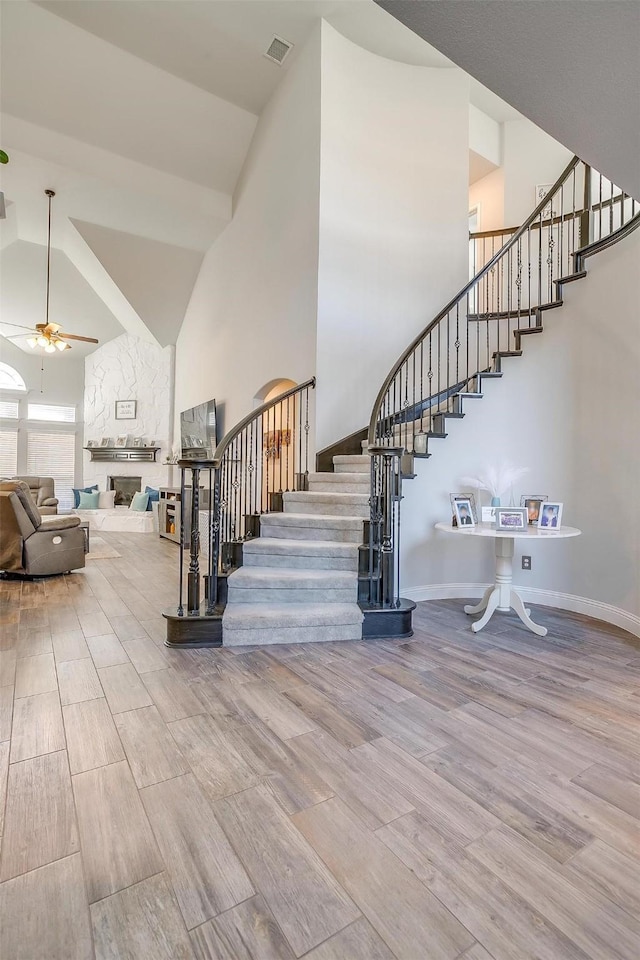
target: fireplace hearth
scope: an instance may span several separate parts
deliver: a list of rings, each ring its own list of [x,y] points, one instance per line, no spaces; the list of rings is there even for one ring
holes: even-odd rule
[[[133,498],[134,493],[141,491],[142,478],[139,476],[107,476],[108,490],[116,490],[115,505],[124,505],[129,506]]]

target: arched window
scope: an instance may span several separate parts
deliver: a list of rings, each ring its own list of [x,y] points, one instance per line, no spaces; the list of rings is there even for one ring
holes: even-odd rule
[[[0,362],[0,389],[26,392],[26,385],[22,377],[17,370],[4,362]]]

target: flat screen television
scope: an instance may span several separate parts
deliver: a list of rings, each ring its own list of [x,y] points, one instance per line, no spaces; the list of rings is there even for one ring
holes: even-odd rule
[[[216,404],[214,398],[180,413],[181,442],[182,454],[183,459],[212,459],[217,444],[216,423]]]

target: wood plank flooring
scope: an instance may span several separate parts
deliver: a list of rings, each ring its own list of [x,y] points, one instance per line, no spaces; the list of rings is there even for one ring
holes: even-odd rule
[[[538,607],[535,619],[550,629],[545,639],[532,636],[513,615],[496,616],[478,637],[472,634],[460,600],[419,603],[412,640],[297,645],[254,649],[173,650],[165,647],[161,611],[175,595],[177,549],[154,535],[104,534],[121,557],[91,561],[78,573],[35,583],[0,582],[0,959],[7,960],[590,960],[635,960],[640,947],[640,642],[622,630],[573,614]]]

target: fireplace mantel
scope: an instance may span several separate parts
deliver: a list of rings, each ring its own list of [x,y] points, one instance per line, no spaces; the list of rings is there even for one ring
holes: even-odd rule
[[[149,462],[155,462],[157,453],[160,447],[101,447],[84,447],[91,455],[91,461],[105,462],[110,461]]]

